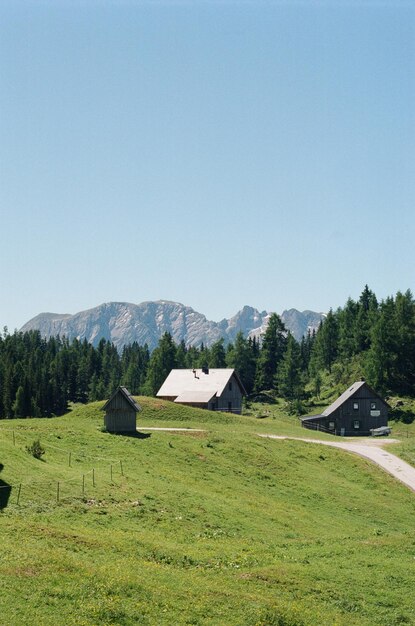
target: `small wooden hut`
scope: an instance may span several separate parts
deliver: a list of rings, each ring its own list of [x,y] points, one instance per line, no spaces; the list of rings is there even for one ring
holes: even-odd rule
[[[104,421],[104,426],[108,432],[119,433],[136,432],[136,414],[141,411],[141,407],[133,398],[130,392],[124,387],[120,386],[102,408],[105,412]]]

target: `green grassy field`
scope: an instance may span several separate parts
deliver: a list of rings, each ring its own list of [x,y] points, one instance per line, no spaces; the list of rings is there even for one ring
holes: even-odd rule
[[[1,626],[38,625],[151,625],[334,626],[415,624],[415,495],[409,490],[367,461],[331,448],[288,440],[278,441],[258,438],[256,432],[305,435],[296,418],[284,416],[278,406],[252,406],[251,415],[241,417],[191,409],[147,398],[138,399],[144,409],[137,420],[143,431],[136,437],[112,435],[101,431],[103,417],[99,403],[77,408],[62,418],[0,421],[0,462],[4,464],[0,479],[13,487],[7,505],[0,514],[0,622]],[[204,433],[145,432],[145,426],[178,426],[207,429]],[[39,436],[46,452],[42,460],[33,459],[24,448]],[[398,451],[411,455],[413,425],[409,427]]]

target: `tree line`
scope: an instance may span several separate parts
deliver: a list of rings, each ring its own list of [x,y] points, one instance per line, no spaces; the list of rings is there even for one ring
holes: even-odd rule
[[[155,395],[172,368],[231,367],[237,371],[249,395],[266,391],[286,399],[292,411],[301,412],[304,401],[319,396],[323,379],[329,378],[332,383],[346,385],[362,375],[381,394],[393,393],[415,396],[415,302],[410,291],[379,301],[367,285],[358,300],[349,299],[343,308],[328,312],[316,332],[310,332],[299,342],[287,330],[278,314],[272,314],[261,341],[238,334],[233,342],[226,344],[222,338],[209,347],[186,346],[184,342],[176,344],[169,333],[165,333],[151,354],[147,345],[141,346],[135,342],[118,351],[112,343],[103,338],[96,347],[87,342],[57,337],[46,339],[37,331],[8,333],[7,328],[0,336],[0,418],[61,415],[66,412],[69,403],[83,403],[108,398],[121,383],[135,395]]]

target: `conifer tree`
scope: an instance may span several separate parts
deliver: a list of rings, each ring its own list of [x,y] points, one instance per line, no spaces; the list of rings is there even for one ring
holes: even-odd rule
[[[320,369],[326,369],[330,372],[334,362],[338,353],[338,330],[337,321],[331,308],[325,320],[321,322],[317,333],[313,348],[310,366],[311,369],[314,374]]]
[[[287,341],[287,347],[285,353],[280,362],[277,370],[276,379],[276,385],[278,392],[281,396],[289,401],[296,399],[301,399],[304,393],[301,369],[301,353],[299,345],[290,332]]]
[[[338,329],[339,337],[338,346],[339,350],[339,354],[342,359],[347,359],[353,356],[357,351],[358,340],[356,335],[358,326],[357,321],[359,310],[359,305],[349,297],[346,303],[345,307],[337,312]]]
[[[371,338],[371,328],[376,322],[378,310],[378,303],[375,295],[366,284],[358,303],[358,311],[355,325],[356,347],[356,352],[364,352],[370,348]]]
[[[27,384],[23,384],[18,387],[15,400],[13,404],[13,409],[14,417],[21,418],[28,417],[32,416],[31,412],[32,406]]]
[[[177,363],[176,358],[176,347],[169,332],[166,332],[159,341],[158,347],[153,352],[150,358],[146,380],[144,388],[145,393],[149,395],[155,395],[172,369],[176,368]]]
[[[273,388],[274,384],[274,378],[279,364],[285,351],[286,345],[286,329],[280,317],[276,313],[272,313],[270,318],[262,340],[262,344],[257,362],[255,381],[255,391],[269,390]]]
[[[226,365],[226,355],[224,347],[224,339],[222,338],[216,342],[212,345],[209,351],[208,362],[209,367],[214,368],[224,368]]]
[[[415,382],[415,303],[411,291],[407,290],[404,294],[397,292],[395,300],[395,319],[394,323],[395,331],[396,350],[395,373],[395,387],[401,393],[406,395],[413,393]]]
[[[176,364],[177,368],[182,369],[186,368],[187,367],[186,363],[187,357],[187,349],[184,341],[183,339],[177,347],[176,352]]]
[[[370,348],[367,352],[365,370],[368,381],[378,393],[386,393],[389,389],[393,387],[394,373],[396,358],[396,339],[394,325],[394,303],[393,298],[388,298],[382,303],[380,314],[371,331],[371,344]]]
[[[254,384],[256,362],[252,345],[252,341],[245,339],[242,332],[240,330],[235,339],[234,345],[230,344],[226,357],[226,365],[236,370],[248,394],[252,392]]]
[[[193,346],[189,346],[187,349],[185,365],[186,368],[194,368],[199,367],[199,359],[200,355],[199,350],[197,347]]]

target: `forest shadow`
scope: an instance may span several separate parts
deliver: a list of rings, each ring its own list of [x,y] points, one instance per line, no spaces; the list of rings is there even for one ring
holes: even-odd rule
[[[0,510],[6,508],[8,503],[12,488],[11,485],[0,479]],[[4,469],[4,465],[0,463],[0,472]]]

